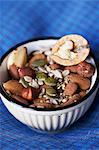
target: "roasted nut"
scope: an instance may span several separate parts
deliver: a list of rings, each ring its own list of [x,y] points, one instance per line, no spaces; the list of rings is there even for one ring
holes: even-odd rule
[[[77,83],[82,90],[86,90],[89,89],[90,85],[91,84],[89,79],[87,78],[85,78],[77,74],[75,74],[71,73],[71,74],[67,76],[68,80],[70,80],[70,82]]]
[[[9,68],[9,72],[12,78],[17,79],[19,79],[19,76],[18,69],[15,64],[11,65]]]
[[[24,68],[19,68],[18,71],[20,78],[24,77],[25,76],[29,76],[33,78],[35,78],[35,71],[29,67],[22,67]]]
[[[37,89],[29,87],[30,88],[24,88],[22,91],[21,96],[26,99],[30,101],[33,100],[38,97],[39,93],[40,93],[40,89]]]
[[[25,99],[26,99],[30,101],[32,100],[32,88],[30,86],[29,88],[25,88],[22,90],[22,94],[20,95]]]
[[[35,98],[33,102],[35,103],[33,104],[38,103],[46,103],[46,100],[48,99],[44,98],[36,98],[36,100]]]
[[[32,98],[35,99],[37,98],[41,90],[41,89],[32,88]]]
[[[81,63],[77,65],[77,73],[82,76],[84,77],[88,77],[89,78],[93,75],[95,70],[93,66],[87,62],[83,61],[85,62],[81,62]]]
[[[14,64],[15,65],[17,66],[15,67],[20,67],[20,68],[24,66],[25,66],[25,65],[27,61],[27,51],[26,47],[21,47],[17,48],[17,49],[12,51],[9,56],[8,59],[7,64],[8,70],[10,66]]]
[[[32,104],[29,106],[34,108],[34,106],[38,108],[54,108],[54,104],[53,104],[49,102],[46,102],[48,101],[44,98],[38,98],[34,100],[34,104]]]
[[[6,90],[10,91],[12,93],[17,95],[21,95],[22,91],[24,88],[17,80],[10,80],[6,82],[3,84],[3,86],[5,89]]]
[[[60,69],[62,68],[60,65],[56,64],[50,64],[50,68],[53,70]]]
[[[81,98],[85,96],[86,95],[86,91],[83,91],[79,92],[79,94],[81,97]]]
[[[16,95],[11,95],[12,97],[13,98],[18,102],[27,106],[29,105],[29,102],[25,99],[20,96]]]
[[[63,96],[65,96],[69,95],[70,96],[74,94],[75,93],[76,93],[78,86],[76,83],[71,83],[71,82],[67,84],[63,93]]]
[[[32,108],[36,107],[39,108],[54,108],[54,105],[50,103],[36,103],[29,106]]]
[[[69,70],[70,72],[77,73],[77,66],[67,66],[67,68],[66,66],[64,70]]]
[[[53,61],[61,65],[65,66],[69,66],[76,65],[85,60],[89,53],[90,49],[88,46],[88,43],[86,39],[79,35],[73,34],[75,35],[68,35],[63,37],[57,41],[55,45],[54,45],[52,49],[52,53],[51,57]]]
[[[43,54],[37,54],[31,58],[29,62],[29,66],[32,67],[34,67],[32,65],[35,61],[40,60],[45,60],[46,62],[46,56]]]
[[[67,106],[76,102],[80,100],[80,98],[81,98],[79,94],[77,94],[73,95],[70,99],[69,97],[69,100],[61,104],[60,107],[62,107]]]
[[[76,102],[80,100],[81,98],[79,94],[77,94],[73,95],[70,99],[69,97],[69,101],[71,101]]]

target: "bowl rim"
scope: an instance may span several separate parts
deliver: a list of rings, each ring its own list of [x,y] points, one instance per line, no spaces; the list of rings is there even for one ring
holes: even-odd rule
[[[69,108],[71,108],[83,102],[91,95],[92,95],[92,94],[96,89],[98,85],[99,75],[99,71],[98,64],[95,58],[95,57],[91,51],[90,53],[90,57],[91,55],[94,60],[97,70],[97,75],[96,80],[91,90],[79,101],[75,103],[62,107],[50,109],[40,108],[31,108],[25,105],[18,102],[16,102],[16,100],[7,94],[7,93],[4,89],[2,85],[1,83],[0,85],[0,92],[8,101],[18,105],[19,106],[24,107],[22,108],[26,108],[37,111],[54,111],[63,110]],[[18,47],[24,45],[24,44],[28,44],[28,43],[37,41],[42,40],[54,40],[52,39],[56,40],[55,39],[57,40],[61,37],[46,36],[48,37],[44,36],[43,37],[39,37],[30,39],[23,42],[21,42],[17,44],[11,48],[9,48],[9,50],[5,53],[3,54],[0,60],[0,66],[1,66],[3,61],[7,56],[8,54]]]

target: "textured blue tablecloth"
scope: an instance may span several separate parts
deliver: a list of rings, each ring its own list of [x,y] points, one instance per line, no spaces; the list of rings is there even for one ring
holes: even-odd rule
[[[37,0],[21,1],[17,0],[17,1],[11,0],[7,1],[3,0],[0,0],[0,57],[11,47],[18,43],[35,37],[42,36],[62,36],[66,34],[74,33],[81,34],[87,38],[90,42],[92,49],[96,56],[97,60],[99,60],[99,0],[83,0],[79,2],[75,0],[62,1],[56,0],[50,1],[52,0],[43,0],[41,1]],[[67,128],[65,132],[56,134],[49,134],[51,135],[37,133],[33,131],[15,119],[7,110],[0,99],[0,150],[99,150],[99,91],[93,104],[86,114],[80,120],[75,123],[68,129]]]

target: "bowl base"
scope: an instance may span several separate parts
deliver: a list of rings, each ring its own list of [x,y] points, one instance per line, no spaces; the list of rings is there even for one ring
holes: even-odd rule
[[[64,128],[53,131],[51,131],[49,130],[50,131],[45,130],[47,131],[38,129],[35,128],[35,129],[29,126],[28,126],[30,129],[38,133],[47,134],[56,134],[66,131],[69,127],[69,126]]]

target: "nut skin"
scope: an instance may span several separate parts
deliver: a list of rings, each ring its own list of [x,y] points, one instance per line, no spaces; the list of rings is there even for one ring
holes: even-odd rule
[[[3,86],[5,89],[6,90],[10,91],[11,93],[21,96],[22,90],[25,88],[16,80],[10,80],[8,81],[3,84]]]
[[[71,73],[71,74],[67,76],[67,77],[70,82],[77,83],[82,90],[86,90],[89,89],[90,85],[91,84],[89,79],[87,78],[85,78],[77,74]]]
[[[78,86],[76,83],[73,83],[71,82],[67,84],[63,93],[63,96],[65,96],[69,95],[70,96],[74,94],[75,93],[76,93]]]
[[[52,70],[61,69],[63,68],[58,64],[50,64],[50,67]]]
[[[89,78],[93,75],[95,70],[93,66],[89,63],[85,61],[83,62],[81,62],[81,63],[77,65],[77,73],[80,75],[84,77],[88,77]]]
[[[29,67],[22,67],[24,68],[19,68],[18,71],[20,79],[21,78],[25,76],[29,76],[33,78],[35,78],[36,74],[35,76],[35,71]]]
[[[18,69],[15,64],[14,64],[10,66],[8,72],[9,70],[9,74],[10,74],[12,78],[17,79],[19,79],[19,76]]]

